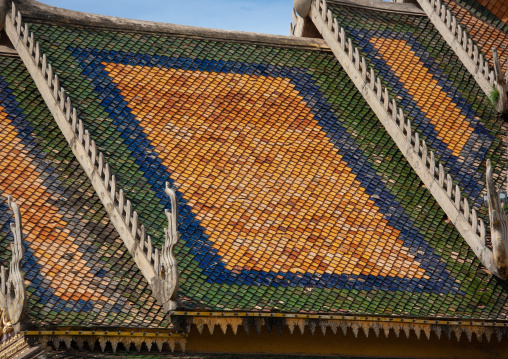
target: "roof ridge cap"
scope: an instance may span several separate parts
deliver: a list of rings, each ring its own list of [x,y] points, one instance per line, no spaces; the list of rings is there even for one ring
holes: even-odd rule
[[[423,10],[415,3],[401,3],[389,2],[378,0],[329,0],[328,3],[336,4],[365,9],[377,11],[410,15],[419,16],[427,16]]]
[[[224,30],[198,27],[142,20],[137,20],[75,11],[52,6],[33,0],[14,0],[16,6],[23,14],[24,19],[33,22],[40,22],[79,27],[89,27],[119,31],[142,33],[157,33],[161,34],[218,40],[221,41],[246,42],[265,45],[296,48],[295,47],[311,50],[329,51],[329,47],[322,39],[306,38],[297,38],[288,36],[239,31]]]

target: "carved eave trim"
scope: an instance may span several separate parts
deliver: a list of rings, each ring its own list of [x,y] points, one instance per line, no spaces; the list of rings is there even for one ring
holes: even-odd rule
[[[500,277],[504,278],[508,278],[508,219],[504,209],[504,205],[500,199],[500,191],[495,188],[492,176],[491,160],[487,160],[486,182],[488,201],[488,205],[491,234],[491,239],[495,265]]]
[[[412,332],[420,339],[430,339],[431,333],[435,334],[438,339],[444,334],[450,339],[453,333],[458,342],[464,333],[470,342],[474,334],[479,342],[485,338],[488,342],[495,337],[498,341],[508,338],[508,321],[489,321],[453,319],[447,318],[424,318],[338,315],[330,314],[307,314],[252,312],[235,312],[175,311],[171,313],[173,321],[178,329],[189,333],[193,324],[201,334],[205,326],[212,335],[217,330],[221,330],[225,335],[228,328],[236,335],[240,327],[248,334],[254,332],[259,334],[263,326],[268,332],[277,331],[281,333],[286,327],[292,335],[296,327],[302,335],[307,331],[313,334],[320,329],[325,336],[327,332],[335,334],[339,332],[346,336],[351,331],[356,338],[361,330],[366,337],[384,335],[387,339],[391,332],[397,337],[402,336],[409,338]]]
[[[29,345],[24,335],[17,334],[12,337],[0,343],[0,359],[7,359],[16,358],[19,356],[29,358],[34,358],[36,354],[40,354],[42,348],[36,348],[35,352],[31,350]],[[25,356],[25,354],[33,354],[34,356]]]
[[[145,235],[145,227],[138,222],[138,214],[132,207],[131,202],[124,196],[124,191],[117,186],[116,177],[111,173],[109,165],[104,159],[103,153],[98,151],[89,131],[85,129],[82,120],[78,118],[77,112],[64,88],[60,86],[58,75],[54,71],[45,54],[41,54],[40,47],[38,42],[26,23],[22,22],[22,16],[13,3],[11,12],[6,14],[5,29],[8,36],[30,74],[53,117],[70,146],[73,153],[90,180],[97,194],[101,200],[113,224],[141,272],[148,282],[153,292],[154,297],[164,306],[165,312],[182,307],[177,297],[178,285],[178,274],[173,249],[178,239],[176,215],[176,195],[167,185],[166,192],[171,198],[173,210],[168,214],[169,229],[164,246],[160,254],[158,249],[153,247],[151,239]]]
[[[172,352],[179,350],[185,352],[187,343],[187,334],[178,332],[170,329],[158,329],[120,328],[116,329],[114,328],[95,330],[88,328],[80,328],[74,327],[63,329],[32,331],[25,331],[24,335],[34,342],[40,343],[43,345],[50,345],[56,350],[63,347],[70,351],[74,344],[81,352],[87,346],[89,350],[93,350],[98,343],[103,353],[110,342],[114,354],[122,344],[124,350],[129,350],[132,346],[140,353],[143,343],[151,352],[160,352],[166,347]]]

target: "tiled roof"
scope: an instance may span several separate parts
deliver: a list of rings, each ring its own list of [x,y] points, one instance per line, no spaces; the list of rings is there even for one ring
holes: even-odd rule
[[[147,284],[124,247],[85,174],[80,167],[20,59],[0,57],[0,195],[0,263],[7,266],[11,256],[8,243],[13,239],[8,225],[13,219],[5,198],[10,193],[21,208],[26,251],[23,269],[28,287],[28,305],[30,319],[41,325],[88,325],[145,326],[160,325],[163,315],[159,306],[155,304]]]
[[[187,306],[221,310],[266,310],[465,317],[505,319],[506,294],[497,280],[482,271],[478,261],[420,181],[331,53],[224,41],[32,24],[32,29],[58,75],[98,146],[108,155],[112,169],[153,238],[161,238],[166,221],[163,211],[169,204],[163,190],[165,180],[177,189],[180,202],[182,240],[177,250],[181,279],[181,291]],[[449,157],[472,148],[484,157],[500,145],[498,136],[486,130],[477,135],[464,114],[461,137],[439,145]],[[483,97],[465,94],[481,112],[490,108]],[[475,89],[475,81],[464,76],[456,85],[461,89]],[[472,180],[469,191],[477,195],[481,190]],[[482,122],[474,117],[475,129]]]
[[[443,0],[443,2],[450,10],[480,49],[492,67],[492,48],[497,47],[499,59],[504,72],[507,68],[508,52],[508,5],[505,1],[485,0]]]
[[[503,120],[496,113],[494,108],[475,81],[452,50],[441,37],[428,18],[408,15],[382,13],[368,10],[359,11],[355,8],[332,3],[330,7],[337,19],[340,26],[344,27],[347,34],[370,61],[369,66],[373,67],[388,88],[411,119],[415,128],[461,187],[464,193],[473,203],[476,208],[485,215],[486,209],[482,204],[482,196],[485,186],[485,161],[490,158],[498,172],[504,168],[506,163],[502,137],[506,130]],[[501,184],[504,179],[498,173],[498,179]]]

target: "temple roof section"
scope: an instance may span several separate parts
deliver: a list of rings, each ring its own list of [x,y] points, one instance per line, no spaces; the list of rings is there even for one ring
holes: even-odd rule
[[[508,6],[505,2],[501,1],[483,0],[479,1],[475,0],[459,0],[455,1],[447,0],[442,1],[448,8],[480,48],[492,67],[493,67],[492,56],[492,46],[498,49],[500,61],[502,66],[505,71],[507,70],[508,52]]]
[[[462,61],[467,69],[474,77],[483,90],[491,99],[499,113],[508,113],[508,74],[506,65],[508,53],[508,37],[506,21],[507,4],[486,0],[479,1],[471,0],[460,0],[456,1],[448,0],[418,0],[419,4],[426,13],[443,38]]]
[[[180,276],[180,296],[185,307],[196,310],[301,313],[331,313],[417,317],[506,320],[508,294],[501,281],[487,272],[417,173],[325,41],[204,29],[113,18],[67,11],[30,1],[15,2],[34,37],[26,35],[31,55],[43,57],[64,88],[89,136],[115,176],[115,190],[122,189],[155,245],[161,249],[167,220],[163,211],[171,206],[164,187],[167,181],[176,191],[179,202],[181,240],[175,249]],[[60,87],[46,107],[34,80],[25,69],[32,58],[0,58],[3,111],[0,160],[5,162],[0,178],[1,194],[11,194],[21,203],[23,219],[33,232],[27,239],[33,258],[26,262],[30,314],[37,324],[89,326],[106,325],[168,328],[170,323],[112,223],[90,178],[71,152],[71,147],[49,110],[70,108]],[[451,175],[480,217],[488,216],[480,201],[484,185],[486,158],[493,162],[496,182],[502,183],[499,171],[505,164],[502,140],[503,126],[482,91],[420,10],[409,4],[410,14],[356,8],[333,2],[329,7],[378,79],[396,101],[410,123],[405,132],[413,142],[419,136]],[[8,247],[7,217],[0,217],[0,247]],[[79,261],[80,270],[69,268],[69,260]]]

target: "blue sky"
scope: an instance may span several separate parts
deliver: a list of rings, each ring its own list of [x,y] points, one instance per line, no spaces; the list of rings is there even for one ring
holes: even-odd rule
[[[224,29],[268,33],[273,34],[288,35],[293,5],[293,0],[145,0],[141,1],[137,0],[39,0],[46,4],[79,11],[136,19],[156,21],[188,25]]]

